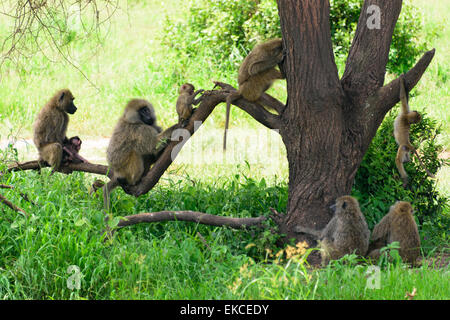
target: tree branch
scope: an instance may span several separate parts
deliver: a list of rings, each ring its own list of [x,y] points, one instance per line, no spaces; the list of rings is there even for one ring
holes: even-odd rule
[[[366,110],[363,115],[364,119],[362,121],[364,124],[366,131],[364,135],[364,140],[369,144],[388,111],[392,109],[400,100],[399,91],[400,93],[400,77],[381,88],[372,96],[367,99]],[[435,49],[432,49],[424,54],[414,67],[402,76],[405,80],[405,89],[408,91],[412,90],[421,78],[426,69],[427,69],[433,58],[435,53]]]
[[[426,52],[416,64],[413,68],[403,75],[405,80],[405,88],[407,92],[411,91],[417,84],[433,59],[435,53],[435,49]],[[400,89],[400,77],[379,89],[377,94],[382,105],[381,111],[385,114],[400,101],[399,95]]]
[[[22,209],[18,207],[11,202],[2,195],[0,193],[0,202],[3,203],[9,207],[13,210],[17,212],[23,213],[22,214],[26,217],[28,217],[29,216],[27,212],[26,212]]]
[[[19,192],[19,193],[23,199],[27,201],[28,202],[29,202],[34,205],[36,205],[33,201],[29,199],[29,197],[25,194],[21,192]],[[17,189],[13,186],[8,185],[0,184],[0,188],[4,189],[8,189],[12,190]]]
[[[275,110],[276,110],[277,113],[280,114],[285,110],[286,107],[287,106],[277,99],[266,93],[263,93],[263,95],[261,97],[263,104]]]
[[[103,175],[107,175],[108,177],[112,177],[112,172],[110,169],[108,172],[108,166],[98,164],[86,163],[80,163],[78,164],[70,163],[61,167],[57,172],[66,174],[70,173],[74,171],[79,171],[97,174]],[[36,160],[32,160],[34,161],[30,161],[22,163],[16,163],[8,167],[7,172],[27,170],[38,170],[44,167],[51,167],[47,164]]]
[[[355,106],[363,106],[369,96],[373,94],[383,85],[384,81],[390,46],[395,25],[401,10],[402,0],[365,0],[362,8],[354,38],[348,56],[344,73],[341,80],[342,87]],[[377,15],[379,12],[379,18],[377,26]]]
[[[214,215],[201,212],[189,211],[160,211],[162,212],[143,213],[127,216],[125,217],[119,222],[118,227],[123,227],[143,223],[147,223],[167,221],[185,221],[214,226],[227,226],[236,229],[240,229],[253,226],[261,226],[261,223],[267,219],[265,216],[246,218],[238,218],[219,216]]]
[[[251,102],[243,98],[240,98],[231,103],[238,107],[246,112],[252,116],[256,120],[262,124],[270,129],[279,129],[281,125],[280,118],[276,115],[269,112],[260,104],[255,102]],[[272,97],[267,94],[263,94],[262,99],[270,107],[274,109],[279,113],[283,111],[285,107],[280,101]],[[222,82],[214,81],[215,85],[220,87],[226,90],[225,94],[225,98],[224,102],[226,101],[226,97],[230,91],[236,91],[236,89],[230,85]]]

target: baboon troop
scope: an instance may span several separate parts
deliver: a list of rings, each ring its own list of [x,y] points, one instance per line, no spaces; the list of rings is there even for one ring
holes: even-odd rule
[[[107,163],[112,172],[110,181],[106,184],[96,179],[89,193],[103,188],[104,209],[110,211],[110,192],[118,186],[125,188],[137,185],[147,173],[152,165],[164,150],[174,129],[186,127],[194,111],[193,106],[199,103],[203,97],[195,98],[205,90],[195,90],[194,84],[186,83],[180,86],[176,106],[178,117],[178,123],[164,131],[157,125],[157,119],[153,105],[145,99],[133,99],[128,102],[121,116],[117,122],[107,148]],[[348,195],[337,198],[333,207],[334,215],[326,226],[320,231],[300,226],[294,227],[294,232],[309,234],[316,239],[320,248],[322,264],[326,265],[333,259],[338,259],[347,254],[353,253],[376,260],[380,257],[382,248],[394,242],[399,242],[399,253],[404,261],[415,264],[420,254],[420,239],[411,204],[404,201],[397,201],[374,228],[371,234],[358,202],[354,197]],[[77,135],[68,139],[66,135],[69,119],[68,114],[74,114],[77,109],[73,103],[74,97],[68,88],[57,91],[40,111],[34,123],[34,143],[38,149],[40,162],[44,162],[52,167],[52,172],[56,171],[70,163],[89,162],[79,155],[82,141]],[[256,46],[243,61],[238,72],[238,90],[229,94],[226,99],[226,118],[223,148],[225,150],[231,103],[240,98],[260,103],[262,108],[261,97],[270,87],[275,80],[285,78],[281,65],[284,55],[282,39],[272,39]],[[425,167],[410,140],[410,125],[421,122],[421,115],[416,111],[410,111],[404,76],[400,80],[400,90],[401,110],[394,123],[394,135],[398,148],[395,162],[404,185],[408,183],[408,176],[402,163],[410,161],[410,153],[414,152],[422,166]]]
[[[230,110],[230,106],[232,102],[240,98],[253,102],[260,100],[262,94],[271,87],[272,83],[278,79],[284,79],[285,75],[281,71],[275,68],[281,64],[284,58],[282,39],[276,38],[257,45],[247,56],[243,61],[239,69],[238,76],[238,83],[239,87],[237,92],[233,92],[229,94],[226,100],[226,116],[225,129],[223,143],[223,149],[226,150],[226,146],[227,132],[229,124]]]

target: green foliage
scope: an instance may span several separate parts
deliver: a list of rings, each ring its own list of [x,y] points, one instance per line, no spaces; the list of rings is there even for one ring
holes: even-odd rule
[[[419,164],[416,157],[412,155],[412,161],[403,165],[409,176],[409,184],[407,188],[403,188],[395,163],[395,158],[398,148],[393,135],[393,123],[397,114],[392,111],[384,120],[365,155],[356,176],[352,193],[358,198],[370,229],[388,212],[389,208],[396,200],[410,201],[415,209],[415,215],[420,225],[432,221],[443,219],[443,225],[433,223],[439,234],[447,232],[450,221],[448,214],[448,198],[439,194],[436,188],[436,180],[428,178],[426,173]],[[416,147],[423,161],[431,173],[435,174],[447,161],[437,158],[443,148],[436,140],[436,136],[440,133],[440,129],[437,125],[437,121],[428,118],[426,114],[422,112],[422,122],[411,126],[411,142]]]
[[[163,43],[175,49],[180,55],[195,56],[200,53],[204,53],[219,64],[225,63],[225,65],[231,63],[237,66],[249,50],[257,43],[270,38],[281,37],[280,22],[277,7],[275,0],[242,1],[238,0],[191,0],[188,18],[181,22],[174,22],[167,17],[164,29]],[[409,69],[415,61],[417,56],[425,50],[425,41],[420,37],[422,28],[422,19],[418,10],[409,3],[404,3],[401,14],[395,28],[387,68],[390,72],[401,73]],[[331,0],[330,22],[331,36],[336,57],[340,61],[345,60],[351,44],[360,14],[362,0]]]

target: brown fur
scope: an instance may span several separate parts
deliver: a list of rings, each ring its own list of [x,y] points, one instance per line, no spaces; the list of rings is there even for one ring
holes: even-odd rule
[[[53,170],[58,170],[61,164],[63,155],[63,143],[67,138],[66,133],[69,120],[68,113],[73,113],[77,110],[73,102],[74,98],[69,89],[63,89],[58,91],[40,111],[34,124],[34,135],[33,140],[39,152],[39,159],[46,162],[53,167]]]
[[[420,254],[420,239],[417,226],[413,216],[413,210],[409,202],[397,201],[390,209],[387,215],[383,217],[381,221],[375,226],[372,233],[368,256],[373,259],[377,260],[380,256],[380,249],[393,242],[396,241],[400,243],[399,253],[403,260],[413,264],[415,264],[416,260]]]
[[[193,113],[193,109],[192,104],[197,105],[201,98],[195,99],[196,95],[204,91],[205,90],[200,90],[194,91],[195,87],[190,83],[186,83],[181,86],[179,90],[179,96],[176,103],[176,110],[178,114],[178,122],[180,126],[184,127],[187,125],[187,121]]]
[[[284,57],[282,39],[276,38],[257,45],[248,55],[241,64],[238,75],[238,81],[239,87],[238,91],[230,94],[226,100],[226,117],[224,138],[223,149],[226,150],[226,140],[230,114],[230,106],[232,102],[240,98],[243,98],[249,101],[254,102],[258,101],[263,93],[271,87],[273,81],[285,78],[284,74],[275,68],[278,65],[283,61]]]
[[[310,234],[318,238],[321,248],[322,264],[327,265],[330,259],[338,259],[347,254],[355,253],[359,255],[365,255],[368,249],[370,233],[365,219],[359,207],[358,201],[354,198],[350,196],[342,196],[337,199],[335,205],[336,211],[334,216],[322,231],[313,230],[299,226],[296,228],[296,232]]]
[[[398,170],[405,188],[408,182],[408,176],[402,163],[410,161],[410,151],[414,152],[420,163],[430,177],[435,177],[427,169],[418,155],[415,148],[410,141],[410,128],[411,124],[419,123],[422,119],[420,114],[416,111],[410,111],[407,94],[404,82],[404,77],[400,77],[400,99],[402,104],[401,111],[395,120],[394,125],[394,136],[398,146],[398,150],[395,161]]]
[[[107,150],[107,158],[108,164],[113,170],[114,175],[110,182],[104,188],[104,195],[105,207],[109,210],[109,195],[112,189],[121,184],[134,185],[138,183],[142,177],[145,171],[146,159],[158,153],[157,145],[162,138],[161,128],[156,125],[156,116],[152,104],[145,100],[141,99],[132,99],[127,105],[122,116],[116,125]],[[149,123],[145,123],[140,112],[144,108],[147,112]]]

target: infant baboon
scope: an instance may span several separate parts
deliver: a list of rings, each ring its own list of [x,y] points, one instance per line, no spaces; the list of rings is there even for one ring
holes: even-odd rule
[[[68,139],[66,137],[63,143],[63,153],[62,162],[63,164],[74,163],[90,163],[80,155],[79,152],[81,148],[82,141],[81,140],[78,136],[75,136]]]
[[[430,173],[421,160],[415,148],[410,141],[410,128],[411,124],[419,123],[422,119],[420,114],[416,111],[410,111],[408,100],[408,96],[405,87],[403,75],[400,79],[400,98],[402,105],[401,110],[394,123],[394,136],[398,146],[398,150],[395,161],[397,167],[403,182],[403,186],[406,187],[408,180],[408,176],[402,163],[410,161],[410,151],[414,152],[421,165],[430,177],[434,178],[434,175]]]
[[[66,134],[69,119],[68,114],[74,114],[77,109],[73,102],[74,98],[69,89],[63,89],[58,91],[40,111],[34,124],[34,135],[33,140],[39,152],[39,160],[47,162],[53,169],[53,171],[58,170],[61,164],[63,156],[63,142],[67,139]]]
[[[398,241],[400,245],[399,253],[403,260],[415,265],[416,258],[420,255],[420,239],[417,226],[413,216],[413,210],[409,202],[397,201],[390,209],[387,215],[383,217],[381,221],[375,226],[372,233],[368,256],[373,259],[377,260],[380,255],[380,249],[393,242]]]
[[[255,102],[259,100],[262,94],[271,87],[274,80],[286,78],[283,73],[275,68],[278,65],[284,60],[284,53],[282,43],[282,39],[276,38],[257,45],[247,56],[241,64],[238,74],[238,83],[239,87],[238,91],[230,94],[226,100],[226,117],[223,149],[226,150],[226,140],[230,114],[230,106],[232,102],[242,97],[249,101]]]
[[[143,99],[132,99],[127,105],[122,116],[116,125],[107,150],[107,159],[109,167],[113,169],[114,176],[104,187],[104,200],[105,208],[109,210],[109,195],[112,190],[119,185],[134,185],[138,183],[146,170],[145,166],[149,157],[155,157],[163,146],[160,142],[170,136],[170,132],[166,131],[161,133],[161,128],[156,125],[156,116],[152,104]]]
[[[338,259],[347,254],[354,253],[361,255],[365,255],[368,249],[370,233],[365,219],[359,207],[358,201],[354,198],[350,196],[343,196],[336,199],[336,204],[331,207],[335,207],[335,215],[323,230],[319,231],[297,226],[295,231],[299,233],[306,233],[315,236],[319,241],[321,249],[322,263],[324,265],[328,264],[330,259]]]
[[[191,83],[186,83],[181,86],[179,90],[179,96],[176,103],[176,110],[178,114],[178,122],[180,126],[185,127],[187,124],[189,119],[193,112],[193,108],[192,105],[196,105],[200,102],[201,98],[195,99],[198,94],[204,91],[203,88],[194,92],[195,88]]]

